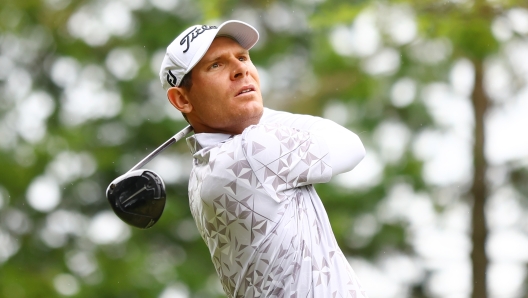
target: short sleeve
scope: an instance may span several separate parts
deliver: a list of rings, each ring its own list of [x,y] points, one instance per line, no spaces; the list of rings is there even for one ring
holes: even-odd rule
[[[321,137],[297,129],[276,124],[260,124],[246,128],[242,135],[242,148],[251,167],[259,181],[267,192],[278,202],[284,199],[286,190],[311,184],[328,182],[332,176],[332,171],[329,152],[326,144]]]

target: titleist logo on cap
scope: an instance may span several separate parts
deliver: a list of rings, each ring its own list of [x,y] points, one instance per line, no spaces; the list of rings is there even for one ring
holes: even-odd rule
[[[204,25],[200,28],[195,28],[190,32],[186,35],[184,36],[180,42],[180,45],[184,45],[186,42],[186,49],[182,52],[185,53],[189,50],[190,44],[196,38],[201,34],[207,30],[216,29],[217,29],[217,26],[210,26]]]

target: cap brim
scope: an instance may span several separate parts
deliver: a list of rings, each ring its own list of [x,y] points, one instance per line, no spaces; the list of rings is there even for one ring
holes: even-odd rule
[[[259,38],[259,34],[257,30],[249,24],[239,21],[234,20],[232,21],[228,21],[219,26],[217,36],[229,36],[235,39],[241,46],[247,50],[251,49],[257,42]]]

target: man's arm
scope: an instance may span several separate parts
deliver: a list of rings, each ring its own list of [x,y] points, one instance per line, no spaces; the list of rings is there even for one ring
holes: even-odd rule
[[[364,146],[358,136],[353,132],[330,120],[314,116],[309,115],[291,114],[293,113],[275,111],[270,109],[265,109],[263,116],[259,124],[276,123],[301,130],[307,131],[322,138],[327,145],[330,153],[330,165],[332,168],[332,176],[350,171],[359,164],[366,154]]]

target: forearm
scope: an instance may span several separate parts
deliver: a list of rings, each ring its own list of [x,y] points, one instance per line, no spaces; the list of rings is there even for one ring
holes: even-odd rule
[[[318,117],[307,115],[302,115],[276,111],[267,109],[264,114],[261,123],[277,123],[301,130],[304,130],[321,137],[328,147],[330,152],[332,172],[332,176],[352,170],[365,156],[365,149],[361,141],[357,135],[351,131],[330,120]]]
[[[323,138],[329,149],[331,158],[332,176],[333,176],[350,171],[357,166],[364,157],[366,153],[363,144],[358,136],[353,132],[345,128],[330,120],[323,119],[323,121],[317,122],[310,131],[311,134],[317,135]]]

